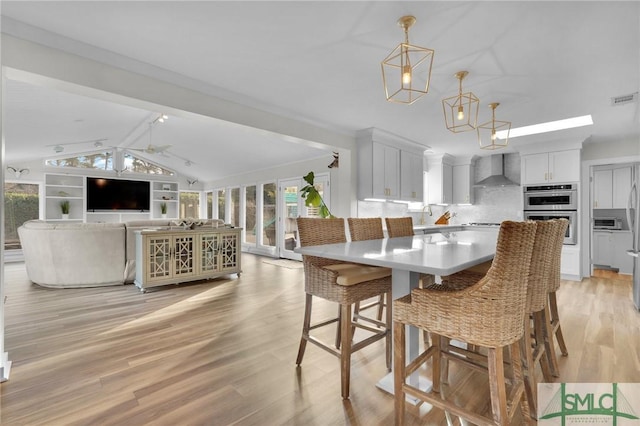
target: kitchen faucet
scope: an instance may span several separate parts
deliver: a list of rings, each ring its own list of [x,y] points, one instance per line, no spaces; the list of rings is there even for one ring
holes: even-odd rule
[[[428,209],[428,212],[429,216],[432,216],[432,212],[431,208],[429,204],[425,204],[423,207],[420,222],[419,220],[420,225],[424,225],[425,223],[425,209]]]

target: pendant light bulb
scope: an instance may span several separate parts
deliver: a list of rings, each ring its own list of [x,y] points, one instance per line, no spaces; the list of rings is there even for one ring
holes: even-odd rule
[[[403,85],[407,85],[411,84],[412,76],[411,68],[408,64],[403,67],[402,80]]]
[[[460,105],[459,107],[458,105],[457,115],[457,119],[459,120],[463,120],[464,118],[464,109],[462,105]]]
[[[495,127],[493,130],[492,128],[491,136],[491,140],[494,141],[496,140],[496,136],[497,138]]]

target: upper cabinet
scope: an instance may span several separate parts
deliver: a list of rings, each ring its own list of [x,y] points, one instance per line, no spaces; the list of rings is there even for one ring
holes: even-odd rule
[[[372,182],[372,193],[373,198],[384,198],[395,199],[399,198],[400,186],[400,150],[396,148],[380,143],[372,142],[373,157],[372,164],[373,165]]]
[[[594,188],[593,208],[605,209],[618,208],[626,208],[628,196],[631,188],[632,174],[632,170],[631,166],[624,166],[620,167],[614,167],[594,170],[593,179]]]
[[[401,169],[400,177],[401,199],[404,200],[414,202],[423,202],[424,188],[423,190],[424,158],[425,156],[402,150],[401,153],[400,163]]]
[[[556,183],[579,182],[580,178],[580,150],[565,150],[565,151],[531,154],[522,156],[522,178],[523,184],[537,184]]]
[[[452,199],[453,204],[473,204],[474,200],[473,193],[474,195],[474,166],[471,161],[465,162],[462,164],[457,164],[452,167]]]
[[[428,157],[427,163],[426,196],[426,202],[429,204],[453,204],[453,165],[452,158],[447,155],[442,156],[434,156]]]
[[[398,136],[373,128],[360,131],[357,136],[358,192],[358,199],[400,200],[418,202],[423,202],[423,151],[413,143]]]

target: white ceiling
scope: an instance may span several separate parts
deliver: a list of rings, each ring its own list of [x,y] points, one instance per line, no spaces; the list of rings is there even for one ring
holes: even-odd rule
[[[594,126],[537,136],[514,138],[506,152],[512,152],[526,144],[568,140],[601,143],[640,137],[639,103],[611,107],[611,97],[638,92],[640,85],[640,2],[429,2],[365,1],[337,2],[204,1],[192,2],[2,1],[3,32],[25,35],[43,43],[124,67],[135,63],[139,69],[162,69],[166,80],[188,79],[220,97],[348,134],[373,126],[430,146],[436,153],[447,152],[453,155],[488,155],[478,149],[474,132],[454,134],[445,129],[441,99],[457,94],[456,71],[469,70],[462,89],[474,92],[481,99],[480,123],[490,119],[489,102],[500,102],[496,118],[511,121],[515,127],[588,114],[593,115]],[[22,160],[52,154],[50,145],[107,138],[105,145],[143,147],[149,144],[148,124],[160,111],[149,111],[9,80],[5,97],[5,132],[7,161]],[[172,145],[168,157],[156,155],[147,158],[204,181],[319,156],[331,157],[331,153],[272,134],[217,120],[172,116],[167,123],[153,126],[152,143]],[[411,43],[436,50],[429,94],[409,107],[385,101],[379,62],[403,39],[402,31],[395,23],[404,14],[416,15],[417,22],[410,31]],[[65,146],[65,153],[92,148],[90,143]],[[189,159],[196,165],[185,169],[184,160]]]

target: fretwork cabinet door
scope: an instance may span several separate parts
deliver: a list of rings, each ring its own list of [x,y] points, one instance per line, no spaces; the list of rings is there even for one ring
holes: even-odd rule
[[[218,255],[220,243],[220,234],[214,234],[209,233],[205,234],[200,234],[199,238],[200,240],[200,274],[205,274],[220,271],[220,256]]]
[[[173,250],[173,256],[174,260],[173,265],[173,277],[181,277],[194,275],[196,272],[195,244],[196,234],[188,234],[190,235],[174,236],[172,240]]]
[[[219,235],[220,239],[219,251],[220,259],[220,271],[228,271],[232,270],[235,272],[240,266],[239,232],[234,232],[232,233],[222,233]]]
[[[173,240],[171,236],[146,236],[145,240],[145,248],[147,260],[146,275],[145,281],[150,284],[157,281],[162,281],[173,277],[172,268],[172,248]]]

